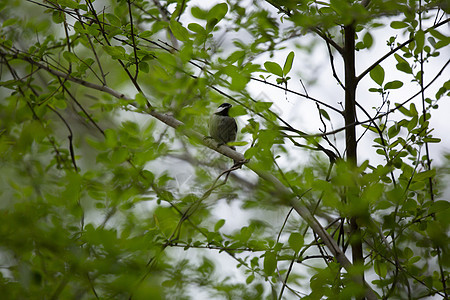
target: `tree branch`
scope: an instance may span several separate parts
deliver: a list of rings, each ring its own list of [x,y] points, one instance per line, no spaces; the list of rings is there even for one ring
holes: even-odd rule
[[[308,224],[322,240],[341,266],[349,272],[351,272],[352,264],[338,246],[336,242],[313,215],[309,211],[304,204],[297,199],[294,193],[285,186],[282,182],[269,172],[262,170],[254,163],[249,162],[245,165],[261,178],[267,181],[275,187],[278,192],[278,198],[293,207],[296,211]],[[219,146],[214,140],[205,138],[205,136],[194,130],[185,128],[184,123],[167,114],[157,112],[153,107],[149,107],[145,112],[169,126],[179,131],[184,135],[197,141],[207,147],[232,159],[238,161],[245,161],[245,157],[240,153],[233,150],[229,147],[224,145]],[[26,56],[17,54],[13,55],[4,52],[0,50],[0,54],[4,56],[14,56],[38,67],[48,72],[53,75],[93,89],[107,93],[117,98],[129,101],[129,104],[137,108],[137,112],[144,112],[139,108],[134,104],[134,100],[106,86],[102,86],[88,82],[57,70],[55,70]],[[369,299],[378,299],[375,293],[366,282],[357,281],[366,287],[366,297]]]

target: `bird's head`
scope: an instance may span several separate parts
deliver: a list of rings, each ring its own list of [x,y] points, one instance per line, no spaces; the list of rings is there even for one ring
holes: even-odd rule
[[[228,116],[229,109],[233,106],[232,105],[228,103],[222,103],[217,109],[215,113],[215,114],[224,116]]]

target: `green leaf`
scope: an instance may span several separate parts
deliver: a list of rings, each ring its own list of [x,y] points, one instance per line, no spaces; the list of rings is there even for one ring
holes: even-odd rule
[[[257,154],[258,150],[256,147],[251,147],[245,151],[244,156],[247,159],[249,159],[253,157]]]
[[[72,9],[76,9],[80,6],[79,5],[77,2],[70,0],[59,0],[56,2],[62,6],[64,6]]]
[[[363,42],[366,48],[370,48],[371,47],[373,43],[373,39],[372,35],[368,32],[367,31],[363,37]]]
[[[254,104],[254,106],[255,112],[259,113],[260,112],[267,111],[273,104],[273,102],[265,102],[259,101]]]
[[[231,64],[234,63],[239,60],[244,58],[246,54],[245,51],[239,51],[241,50],[237,51],[236,51],[231,54],[230,55],[226,60],[227,62]]]
[[[287,75],[290,71],[291,70],[294,58],[294,53],[292,50],[288,55],[287,57],[284,65],[283,70],[284,75]]]
[[[232,106],[229,112],[229,115],[233,117],[241,116],[243,115],[247,115],[247,111],[246,110],[243,106],[239,105],[235,105],[237,106]]]
[[[227,143],[227,145],[232,146],[240,146],[238,147],[244,146],[248,144],[248,142],[242,141],[239,142],[239,141],[235,142],[231,142]]]
[[[190,35],[187,29],[182,26],[179,22],[175,20],[171,20],[169,25],[170,29],[174,36],[176,38],[181,41],[188,41],[190,36]]]
[[[66,51],[63,53],[63,57],[70,63],[73,63],[78,61],[78,59],[72,52]]]
[[[192,16],[193,16],[198,19],[205,20],[208,18],[208,11],[204,10],[197,6],[195,6],[191,8],[191,12]]]
[[[436,170],[432,169],[434,170],[429,170],[421,172],[415,175],[414,178],[415,181],[422,181],[429,178],[434,177],[436,174]]]
[[[398,63],[396,66],[397,69],[403,72],[410,74],[412,74],[412,69],[408,62],[402,57],[400,55],[396,54],[394,54],[394,56]]]
[[[399,29],[408,27],[408,24],[404,22],[398,21],[393,21],[393,23],[392,21],[390,25],[391,27],[391,28],[395,29]]]
[[[255,277],[255,276],[256,275],[252,274],[247,277],[246,282],[247,285],[252,283],[254,281]]]
[[[383,84],[385,76],[385,72],[381,65],[378,65],[370,71],[370,76],[377,84],[381,86]]]
[[[407,127],[408,131],[412,131],[417,125],[418,121],[418,116],[416,115],[417,116],[413,116],[413,118],[408,122]]]
[[[206,30],[208,33],[212,32],[219,21],[217,20],[219,19],[213,18],[208,20],[206,26]]]
[[[264,271],[267,276],[271,276],[274,272],[277,266],[277,262],[276,255],[273,251],[267,251],[264,256]]]
[[[432,36],[441,41],[445,41],[446,40],[448,41],[450,38],[447,36],[443,34],[437,30],[435,29],[430,29],[429,32]]]
[[[441,141],[441,139],[440,138],[426,137],[423,140],[423,142],[432,143],[440,143]]]
[[[330,121],[330,118],[326,110],[323,109],[319,109],[320,114],[326,119],[329,121]]]
[[[417,116],[418,114],[418,112],[414,103],[412,103],[410,104],[410,108],[409,110],[412,116]]]
[[[392,81],[385,84],[384,88],[385,90],[392,89],[397,89],[402,87],[403,86],[403,82],[396,80],[394,81]]]
[[[291,234],[288,241],[290,247],[297,253],[298,253],[304,244],[304,239],[303,235],[297,232],[293,232],[295,233],[291,233]]]
[[[400,126],[397,124],[394,125],[390,127],[389,126],[388,133],[388,137],[392,139],[394,137],[400,132],[401,126]]]
[[[378,133],[378,131],[376,127],[370,125],[362,124],[361,126],[372,131],[373,132]]]
[[[203,34],[207,33],[206,32],[204,28],[200,25],[196,23],[189,23],[188,25],[188,29],[196,33]]]
[[[220,3],[211,8],[211,9],[208,14],[208,20],[210,20],[214,18],[217,19],[217,22],[221,20],[227,14],[228,10],[228,5],[225,3]]]
[[[214,228],[214,232],[215,231],[217,232],[220,228],[224,226],[225,222],[225,219],[221,219],[215,224]]]
[[[129,152],[128,151],[125,147],[119,147],[121,148],[117,148],[112,152],[111,161],[117,164],[124,162],[128,157]]]
[[[448,245],[448,238],[447,236],[448,232],[447,228],[442,227],[444,224],[440,222],[433,220],[428,222],[428,226],[426,227],[426,231],[433,243],[441,247],[447,247]]]
[[[64,22],[65,18],[64,13],[61,11],[53,11],[52,16],[53,21],[57,24],[62,23]]]
[[[415,36],[416,46],[415,53],[417,54],[421,52],[423,50],[425,38],[425,35],[423,30],[418,30],[420,31],[417,31]]]
[[[269,61],[268,61],[263,64],[268,72],[276,75],[280,77],[283,77],[283,71],[281,67],[278,63]]]
[[[2,26],[3,28],[16,24],[18,21],[18,19],[14,18],[10,18],[12,19],[8,19],[3,22]]]
[[[111,25],[115,26],[120,27],[122,24],[120,20],[116,15],[110,13],[106,13],[108,14],[105,14],[106,19],[110,22]]]
[[[398,63],[396,66],[396,67],[398,70],[408,74],[412,74],[412,70],[411,66],[407,63]]]
[[[405,108],[405,107],[398,103],[395,104],[396,108],[397,109],[406,116],[411,117],[412,117],[412,115],[409,110]]]
[[[438,200],[433,203],[429,209],[429,214],[434,213],[444,212],[446,210],[450,208],[450,202],[449,202],[445,200]],[[447,213],[449,213],[448,211]]]
[[[383,89],[379,88],[369,88],[369,92],[373,92],[374,94],[374,92],[378,93],[382,93],[383,91]]]
[[[359,42],[357,42],[355,46],[356,50],[358,51],[364,49],[365,47],[364,43],[361,41]]]
[[[103,46],[103,48],[107,54],[108,53],[113,59],[121,59],[125,58],[125,56],[126,52],[124,48],[120,46]]]
[[[140,107],[146,107],[147,103],[147,99],[145,97],[142,93],[137,93],[135,97],[135,101],[137,102]]]
[[[250,79],[249,77],[244,76],[241,70],[237,67],[233,65],[229,65],[223,68],[223,72],[227,75],[231,77],[231,83],[229,87],[231,89],[235,91],[242,91],[246,86]]]
[[[140,62],[139,65],[139,70],[145,73],[149,73],[149,67],[148,63],[144,62]]]
[[[111,129],[105,129],[104,134],[105,132],[105,145],[110,148],[114,148],[118,143],[117,132]]]
[[[376,274],[382,278],[385,278],[387,274],[387,266],[385,261],[381,261],[377,259],[377,260],[374,261],[374,269]]]
[[[139,32],[139,37],[142,38],[148,38],[152,36],[153,34],[153,32],[149,30],[145,30],[147,31],[144,31],[140,33]]]

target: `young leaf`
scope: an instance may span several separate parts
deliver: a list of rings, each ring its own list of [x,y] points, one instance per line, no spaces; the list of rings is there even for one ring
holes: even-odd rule
[[[149,73],[149,67],[148,63],[144,62],[140,62],[139,65],[139,70],[145,73]]]
[[[398,103],[394,104],[396,105],[396,109],[397,109],[406,116],[411,117],[412,117],[412,115],[409,110],[400,104]]]
[[[189,39],[189,33],[186,28],[185,28],[178,22],[174,20],[171,20],[169,25],[171,30],[171,31],[175,37],[177,39],[181,41],[188,41]]]
[[[280,77],[283,77],[283,71],[280,65],[275,62],[268,61],[263,64],[268,72],[276,75]]]
[[[393,21],[393,23],[392,21],[390,25],[391,27],[391,28],[395,29],[399,29],[408,27],[408,24],[404,22],[398,21]]]
[[[387,273],[387,266],[385,261],[375,260],[374,263],[374,270],[378,276],[382,277],[382,278],[386,277]]]
[[[401,127],[396,124],[392,126],[388,129],[388,135],[390,139],[391,137],[391,139],[397,135],[400,131]]]
[[[430,170],[429,170],[418,173],[414,176],[414,180],[417,181],[421,181],[427,179],[436,175],[436,170],[434,169]]]
[[[78,61],[78,59],[72,52],[66,51],[63,53],[63,57],[70,63],[72,63]]]
[[[208,11],[206,11],[197,6],[195,6],[191,8],[191,13],[195,18],[200,19],[206,20],[208,16]]]
[[[223,225],[224,227],[225,221],[225,219],[221,219],[215,224],[214,228],[214,232],[215,231],[217,232]]]
[[[366,32],[363,38],[363,42],[366,48],[370,48],[371,47],[373,43],[373,39],[372,35],[368,32]]]
[[[103,48],[107,54],[108,53],[113,59],[123,59],[125,56],[126,52],[124,48],[120,46],[103,46]]]
[[[415,38],[416,44],[416,48],[415,52],[416,54],[420,53],[423,49],[424,45],[425,35],[423,30],[420,30],[416,32]]]
[[[294,53],[292,50],[288,55],[287,57],[284,65],[283,70],[284,75],[287,75],[290,71],[291,70],[294,58]]]
[[[275,255],[275,253],[271,251],[267,251],[264,256],[264,273],[265,271],[266,275],[271,276],[275,270],[277,265],[276,253]]]
[[[323,109],[319,109],[320,114],[326,119],[329,121],[330,121],[330,118],[326,110]]]
[[[248,142],[242,141],[240,142],[231,142],[227,143],[227,145],[232,146],[237,146],[241,147],[239,146],[244,146],[248,144]]]
[[[268,110],[273,104],[273,102],[265,102],[259,101],[255,103],[255,107],[254,108],[256,112],[262,112]]]
[[[226,14],[228,11],[228,5],[225,3],[220,3],[211,8],[211,9],[208,14],[208,20],[212,19],[213,18],[217,19],[217,22],[221,20]]]
[[[450,202],[443,200],[439,200],[435,202],[434,202],[431,207],[430,207],[428,212],[431,213],[443,212],[444,211],[450,208]]]
[[[400,55],[396,54],[394,54],[394,56],[398,63],[396,66],[397,69],[403,72],[410,74],[412,74],[412,69],[408,62],[402,57]]]
[[[230,116],[234,117],[244,115],[248,114],[244,107],[240,105],[236,105],[231,108],[229,112]]]
[[[297,232],[295,232],[291,234],[288,241],[290,247],[297,253],[299,252],[302,247],[304,243],[304,240],[303,235]]]
[[[389,82],[385,84],[384,88],[385,90],[390,89],[397,89],[403,86],[403,82],[396,80]]]
[[[430,143],[440,143],[441,141],[441,139],[440,138],[426,137],[422,140],[425,142]]]
[[[200,25],[196,23],[189,23],[188,25],[188,29],[196,33],[203,34],[205,33],[205,29]]]
[[[378,131],[376,127],[364,124],[360,125],[364,128],[371,130],[373,132],[378,133]]]
[[[229,87],[231,89],[236,91],[240,91],[244,89],[246,85],[249,81],[249,77],[244,76],[240,70],[236,66],[232,65],[227,65],[223,70],[225,74],[231,77],[231,83]]]
[[[255,276],[256,275],[252,274],[248,276],[246,280],[246,284],[248,284],[252,283],[255,278]]]
[[[410,106],[410,110],[409,110],[412,116],[417,116],[418,114],[418,112],[414,103],[411,103]]]
[[[211,18],[213,19],[209,19],[206,26],[206,30],[208,33],[213,31],[214,28],[219,21],[217,18]]]
[[[370,71],[370,76],[377,84],[381,86],[383,84],[385,76],[385,74],[384,69],[380,66],[382,65],[378,65]]]

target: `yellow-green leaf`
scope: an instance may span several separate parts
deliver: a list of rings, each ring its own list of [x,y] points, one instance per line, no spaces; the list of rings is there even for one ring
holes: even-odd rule
[[[181,41],[188,41],[190,36],[190,35],[187,29],[182,26],[179,22],[175,20],[171,20],[169,25],[171,30],[171,31],[175,37],[176,38]]]
[[[290,71],[292,67],[294,58],[294,53],[292,50],[288,55],[285,62],[283,69],[284,76],[285,75],[287,75]]]
[[[269,61],[268,61],[264,63],[264,65],[266,69],[269,73],[271,73],[280,77],[283,77],[283,71],[281,67],[278,63]]]
[[[384,81],[385,75],[384,69],[379,65],[378,65],[370,71],[370,76],[377,84],[381,86],[382,85]]]

